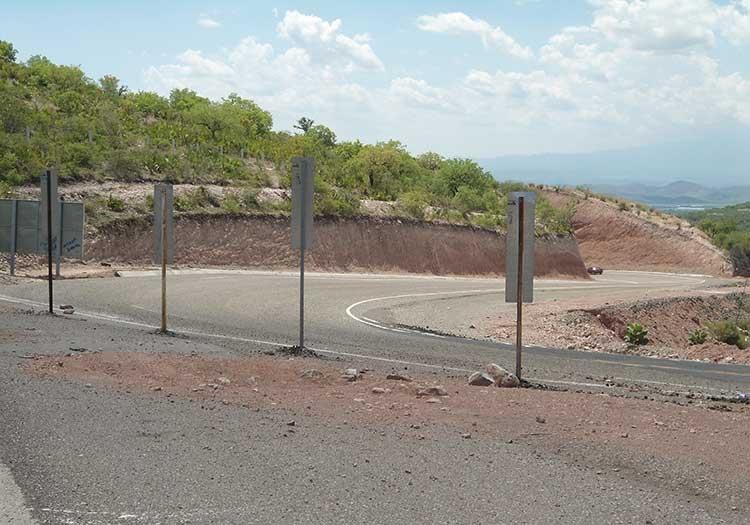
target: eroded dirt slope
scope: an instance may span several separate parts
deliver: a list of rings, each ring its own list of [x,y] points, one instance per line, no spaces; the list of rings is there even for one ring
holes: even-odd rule
[[[574,205],[575,209],[572,221],[581,254],[586,265],[594,265],[609,269],[694,273],[714,275],[732,275],[731,264],[723,252],[712,244],[703,233],[676,217],[662,215],[639,209],[628,204],[621,204],[592,197],[585,198],[584,193],[562,190],[558,192],[545,190],[546,195],[555,206],[562,207]]]
[[[308,268],[323,271],[362,271],[424,273],[440,275],[490,275],[504,273],[505,238],[492,231],[463,226],[427,223],[398,219],[362,217],[351,219],[316,218],[314,245],[309,252]],[[285,217],[265,216],[194,215],[178,217],[175,227],[175,263],[182,265],[225,265],[262,268],[295,268],[299,261],[298,252],[290,247],[289,219]],[[148,219],[117,222],[100,231],[98,237],[87,245],[87,258],[123,263],[147,264],[151,261],[153,240],[152,227]],[[547,236],[539,239],[536,245],[536,272],[540,276],[588,277],[575,240],[570,237]]]

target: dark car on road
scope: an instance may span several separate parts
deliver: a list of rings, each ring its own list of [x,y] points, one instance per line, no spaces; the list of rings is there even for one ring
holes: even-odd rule
[[[587,272],[592,275],[602,275],[604,270],[600,267],[596,266],[592,266],[587,268]]]

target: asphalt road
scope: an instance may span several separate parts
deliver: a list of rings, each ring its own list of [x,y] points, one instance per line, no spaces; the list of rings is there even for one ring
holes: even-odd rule
[[[743,489],[701,473],[698,480],[691,464],[666,462],[622,449],[615,458],[612,449],[571,442],[564,448],[545,449],[534,437],[495,440],[465,439],[454,429],[424,421],[430,438],[421,440],[409,425],[386,427],[347,424],[345,413],[330,420],[307,411],[255,410],[219,402],[167,397],[33,377],[21,371],[27,353],[59,355],[76,346],[94,350],[238,355],[296,343],[298,281],[294,275],[243,273],[192,273],[169,276],[171,328],[190,335],[187,339],[153,336],[152,327],[158,324],[159,282],[155,276],[138,275],[117,279],[68,280],[56,283],[56,304],[69,303],[77,307],[75,316],[44,316],[23,306],[43,301],[47,289],[42,281],[0,288],[0,470],[0,523],[102,525],[106,524],[301,523],[747,523],[747,512],[734,506]],[[308,279],[308,345],[350,363],[373,362],[380,368],[413,368],[460,375],[490,360],[512,365],[512,350],[494,344],[416,333],[389,326],[392,305],[442,311],[450,301],[476,300],[477,308],[501,308],[502,282],[491,280],[310,275]],[[734,390],[748,384],[746,368],[529,348],[526,359],[529,375],[567,382],[593,382],[586,377],[623,375],[639,381],[668,381]],[[702,278],[612,273],[594,282],[540,282],[538,300],[548,300],[568,294],[603,293],[622,286],[683,288],[701,285]],[[296,419],[295,433],[288,433],[288,419]]]
[[[418,366],[462,374],[494,361],[512,369],[515,361],[513,347],[490,342],[420,333],[399,327],[393,310],[418,309],[422,317],[469,319],[512,306],[503,303],[503,280],[409,276],[330,274],[308,274],[306,281],[306,346],[328,354],[371,359],[397,368]],[[206,271],[174,272],[168,279],[170,328],[232,347],[239,351],[297,344],[299,279],[294,273]],[[604,383],[605,378],[618,382],[669,389],[735,392],[750,390],[750,368],[745,366],[656,359],[644,357],[529,347],[524,352],[524,377],[573,387]],[[74,304],[79,313],[146,329],[159,324],[160,282],[156,272],[130,272],[123,278],[57,281],[55,304]],[[563,300],[570,297],[597,294],[605,301],[609,293],[618,290],[678,290],[705,287],[706,277],[638,272],[609,272],[590,281],[538,280],[535,301]],[[42,302],[46,300],[46,283],[38,282],[0,288],[0,299]]]
[[[184,355],[224,355],[232,349],[187,338],[161,337],[135,326],[98,322],[76,316],[49,316],[0,303],[0,524],[50,525],[305,524],[391,523],[396,524],[519,523],[537,524],[748,523],[744,482],[728,482],[695,462],[657,458],[623,446],[598,446],[587,441],[545,444],[537,434],[521,435],[511,427],[499,425],[495,437],[464,439],[460,433],[470,430],[420,418],[421,429],[408,417],[388,425],[352,423],[351,399],[341,400],[340,413],[327,415],[313,406],[308,409],[255,409],[212,399],[196,399],[36,377],[22,371],[28,353],[60,356],[74,347],[109,351],[169,352]],[[291,419],[297,421],[292,434],[287,422]],[[358,390],[342,386],[351,396]]]

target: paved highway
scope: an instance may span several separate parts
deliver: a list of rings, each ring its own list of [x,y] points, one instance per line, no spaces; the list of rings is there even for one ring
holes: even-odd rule
[[[60,356],[74,349],[238,355],[296,343],[298,279],[288,274],[190,272],[169,276],[171,326],[191,338],[154,337],[150,332],[158,322],[159,281],[157,276],[136,274],[124,278],[58,281],[56,302],[76,305],[75,316],[32,315],[23,305],[44,301],[46,282],[3,286],[0,294],[0,523],[103,525],[107,524],[390,523],[747,523],[742,482],[729,483],[682,458],[679,462],[642,454],[627,446],[639,441],[619,438],[608,447],[575,442],[542,444],[543,432],[520,436],[499,424],[506,439],[463,439],[457,429],[438,422],[399,420],[389,425],[352,424],[352,400],[342,400],[339,413],[329,417],[310,410],[260,410],[213,400],[198,400],[34,377],[22,371],[28,352]],[[490,360],[511,365],[513,350],[487,342],[438,337],[402,330],[391,325],[393,306],[438,312],[461,303],[494,310],[502,306],[502,282],[495,280],[310,274],[308,281],[308,345],[344,359],[341,364],[376,362],[379,367],[414,367],[460,375]],[[527,350],[528,374],[553,381],[590,383],[603,375],[731,389],[747,386],[747,368],[531,348]],[[540,301],[576,294],[601,293],[627,286],[681,288],[699,286],[703,278],[613,273],[592,282],[542,281],[538,288]],[[650,418],[661,412],[661,404],[654,403]],[[287,421],[296,420],[292,433]]]
[[[306,345],[323,353],[376,361],[395,368],[419,366],[462,374],[494,361],[513,368],[514,348],[490,342],[425,334],[400,327],[393,311],[417,310],[422,318],[454,316],[464,323],[511,306],[503,303],[503,282],[499,279],[337,274],[308,274],[306,292],[307,314]],[[212,339],[241,352],[297,343],[299,277],[292,273],[207,270],[175,271],[168,277],[170,328],[196,337]],[[708,392],[750,390],[750,368],[743,366],[654,359],[643,357],[530,347],[525,350],[524,369],[527,378],[571,386],[602,383],[605,377],[619,382],[672,389],[700,389]],[[67,280],[56,283],[56,304],[69,303],[76,306],[78,314],[147,329],[159,324],[160,282],[156,272],[129,272],[124,278]],[[648,290],[670,289],[679,290],[705,287],[706,277],[639,272],[610,272],[591,281],[538,280],[536,287],[536,301],[551,301],[599,293],[604,301],[609,293],[623,289]],[[6,301],[43,302],[46,297],[46,283],[40,282],[0,288],[0,298]]]

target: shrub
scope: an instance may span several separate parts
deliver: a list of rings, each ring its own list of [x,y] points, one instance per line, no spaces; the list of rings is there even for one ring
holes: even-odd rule
[[[750,327],[750,322],[746,321],[739,321],[724,320],[707,323],[707,327],[715,339],[721,342],[735,346],[743,350],[750,347],[750,335],[748,330]]]
[[[315,213],[326,215],[352,216],[358,213],[360,208],[360,202],[352,193],[341,189],[333,189],[315,199],[314,203]]]
[[[258,196],[259,190],[250,188],[244,188],[240,194],[240,201],[242,206],[246,209],[256,209],[260,207],[260,204],[258,200]]]
[[[123,212],[126,206],[124,200],[114,196],[110,195],[107,199],[106,203],[106,207],[111,211],[118,212]]]
[[[421,220],[425,219],[425,209],[428,205],[428,199],[423,193],[416,191],[410,191],[401,195],[397,202],[397,210],[407,216]]]
[[[691,345],[696,345],[705,343],[708,337],[708,332],[701,328],[699,328],[689,334],[688,340]]]
[[[174,197],[174,206],[177,211],[191,211],[218,206],[219,204],[214,196],[204,187],[200,186],[198,188],[186,191]]]
[[[638,346],[645,345],[648,341],[648,331],[639,323],[630,323],[627,327],[626,332],[624,336],[624,340],[631,346]]]
[[[494,230],[498,229],[501,224],[505,224],[502,216],[489,214],[480,214],[473,217],[471,221],[472,224],[481,228]]]
[[[14,196],[14,192],[11,185],[3,181],[0,181],[0,198],[11,198]]]
[[[236,194],[231,193],[226,195],[221,204],[221,208],[225,211],[229,213],[236,214],[242,212],[242,205],[240,200]]]

